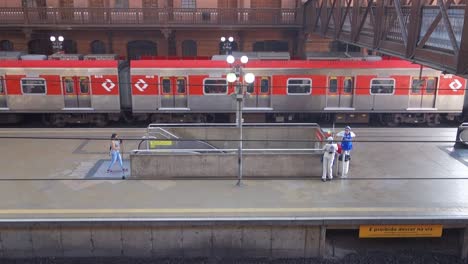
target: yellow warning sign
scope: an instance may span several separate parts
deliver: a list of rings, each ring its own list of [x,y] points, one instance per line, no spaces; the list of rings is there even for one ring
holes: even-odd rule
[[[361,225],[359,231],[359,238],[390,238],[413,237],[442,237],[442,225]]]
[[[156,147],[158,146],[171,146],[173,144],[171,140],[151,140],[150,142],[149,140],[149,145],[150,149],[158,148]]]

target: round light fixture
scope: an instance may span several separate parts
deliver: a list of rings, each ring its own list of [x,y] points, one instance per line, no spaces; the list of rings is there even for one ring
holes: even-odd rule
[[[229,42],[233,42],[234,40],[234,38],[232,36],[228,38]]]
[[[220,40],[222,41],[220,42],[225,42],[226,40],[227,39],[223,36],[223,38],[222,36]]]
[[[58,39],[61,43],[62,42],[64,41],[64,37],[63,36],[59,36]]]
[[[230,55],[228,55],[226,59],[226,61],[230,64],[234,63],[235,59],[234,56]]]
[[[252,73],[249,73],[245,74],[244,78],[246,82],[250,84],[251,83],[253,83],[255,79],[255,75]]]
[[[55,40],[56,42],[56,37],[54,36],[50,36],[50,41],[54,42]]]
[[[242,55],[240,59],[241,63],[243,63],[244,64],[248,62],[248,60],[249,60],[247,56],[243,55],[243,57]]]
[[[228,73],[226,76],[227,81],[231,83],[236,81],[237,79],[237,77],[235,73]]]

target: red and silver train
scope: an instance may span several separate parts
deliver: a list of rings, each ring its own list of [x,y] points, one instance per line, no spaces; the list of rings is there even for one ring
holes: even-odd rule
[[[225,122],[234,120],[236,103],[232,96],[235,92],[235,84],[226,82],[226,75],[233,70],[227,62],[218,60],[140,60],[125,62],[114,60],[0,60],[0,122],[14,122],[29,114],[39,114],[45,123],[55,126],[63,126],[69,123],[93,123],[101,127],[108,122],[122,119],[126,121],[141,120],[152,122]],[[467,80],[453,75],[449,75],[402,60],[251,60],[241,70],[255,74],[255,83],[245,86],[244,117],[246,122],[253,121],[258,122],[321,121],[313,118],[319,118],[339,122],[368,122],[371,116],[389,125],[397,125],[401,123],[424,123],[435,125],[443,119],[453,120],[462,115]]]

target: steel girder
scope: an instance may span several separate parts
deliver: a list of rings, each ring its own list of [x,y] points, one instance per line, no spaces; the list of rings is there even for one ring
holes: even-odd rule
[[[468,9],[467,0],[310,0],[304,4],[304,26],[306,33],[318,32],[323,36],[359,46],[372,49],[381,53],[403,58],[451,73],[462,75],[468,74],[468,17]]]

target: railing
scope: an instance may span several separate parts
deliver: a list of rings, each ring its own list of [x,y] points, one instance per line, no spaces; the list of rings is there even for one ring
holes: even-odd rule
[[[103,25],[123,26],[128,25],[168,26],[189,25],[235,25],[256,26],[260,25],[271,26],[302,26],[302,12],[297,9],[285,9],[263,8],[261,9],[249,8],[227,9],[223,8],[199,8],[195,9],[179,8],[0,8],[0,26],[19,25],[29,26],[52,25],[81,25],[85,26],[94,25],[94,26]]]
[[[399,23],[397,12],[394,6],[386,6],[384,10],[384,17],[375,17],[377,14],[377,7],[372,6],[370,12],[374,15],[368,14],[359,33],[359,34],[373,38],[376,31],[376,21],[380,19],[382,22],[382,29],[384,33],[384,40],[404,44],[404,40],[401,31],[401,27]],[[434,31],[429,37],[424,47],[437,49],[442,51],[453,52],[453,47],[445,26],[442,19],[437,25]],[[453,5],[447,11],[447,15],[454,33],[456,43],[460,47],[463,27],[465,16],[465,7]],[[438,6],[422,6],[422,16],[420,29],[418,32],[418,40],[422,39],[435,19],[439,14],[440,10]],[[342,23],[341,33],[352,33],[351,16],[351,10],[348,14],[345,19],[343,14],[344,21],[339,20],[337,25],[331,18],[328,27],[328,35],[333,35],[334,31],[339,29],[341,21]],[[401,6],[403,27],[407,29],[411,19],[415,19],[410,16],[411,10],[411,6]],[[361,16],[365,13],[366,7],[360,7],[359,12]],[[341,14],[346,13],[346,7],[340,7]],[[317,28],[320,28],[322,21],[318,20]],[[331,8],[326,9],[327,14],[330,14]],[[361,17],[359,17],[359,25]]]

